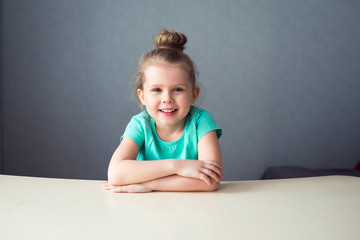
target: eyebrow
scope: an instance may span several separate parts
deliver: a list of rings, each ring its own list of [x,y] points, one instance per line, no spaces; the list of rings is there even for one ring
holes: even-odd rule
[[[153,88],[159,87],[163,87],[163,85],[159,84],[153,84],[155,85],[151,85],[147,87],[148,89]],[[186,88],[188,86],[185,84],[175,84],[170,87],[182,87]]]

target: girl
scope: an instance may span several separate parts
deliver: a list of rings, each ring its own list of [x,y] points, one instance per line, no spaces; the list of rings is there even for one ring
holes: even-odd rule
[[[213,191],[217,189],[222,177],[222,161],[220,148],[218,140],[222,133],[222,129],[217,126],[210,113],[191,105],[196,102],[200,89],[196,84],[196,73],[194,65],[188,55],[183,52],[187,39],[185,35],[179,32],[170,32],[163,28],[156,38],[156,48],[142,56],[135,76],[135,90],[139,100],[146,110],[133,117],[126,128],[120,144],[112,156],[108,170],[108,182],[103,184],[103,188],[115,192],[150,192],[154,190],[161,191]]]

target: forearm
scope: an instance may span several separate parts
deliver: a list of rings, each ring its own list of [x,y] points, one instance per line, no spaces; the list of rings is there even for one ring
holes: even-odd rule
[[[221,166],[215,162],[210,162],[195,160],[171,159],[166,160],[150,161],[122,160],[116,161],[111,161],[109,166],[108,177],[110,185],[115,186],[121,186],[139,183],[150,183],[153,190],[166,191],[211,191],[216,189],[222,177]]]
[[[149,181],[144,183],[146,186],[152,190],[157,191],[185,191],[183,192],[190,191],[216,191],[221,183],[215,182],[217,181],[212,180],[210,185],[205,182],[202,180],[197,179],[193,178],[189,178],[176,175],[171,175],[173,176],[169,176]]]
[[[108,179],[111,185],[128,185],[130,184],[147,182],[152,180],[176,174],[176,168],[175,170],[174,160],[170,159],[166,159],[168,160],[150,161],[124,160],[116,162],[110,163],[108,171]]]

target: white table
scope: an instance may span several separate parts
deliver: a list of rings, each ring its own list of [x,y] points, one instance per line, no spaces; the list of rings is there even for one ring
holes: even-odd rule
[[[275,180],[222,182],[220,189],[216,192],[207,193],[195,192],[191,193],[159,192],[140,194],[116,194],[101,190],[100,181],[54,179],[0,175],[0,240],[15,239],[150,239],[287,239],[317,239],[334,239],[339,240],[360,239],[360,178],[340,176]]]

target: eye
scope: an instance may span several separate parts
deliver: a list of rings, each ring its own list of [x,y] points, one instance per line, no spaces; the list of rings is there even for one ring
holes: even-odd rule
[[[173,91],[176,92],[180,92],[184,90],[181,88],[174,88]]]
[[[161,92],[161,89],[159,88],[155,88],[151,90],[153,91],[152,92],[158,93],[156,92]]]

